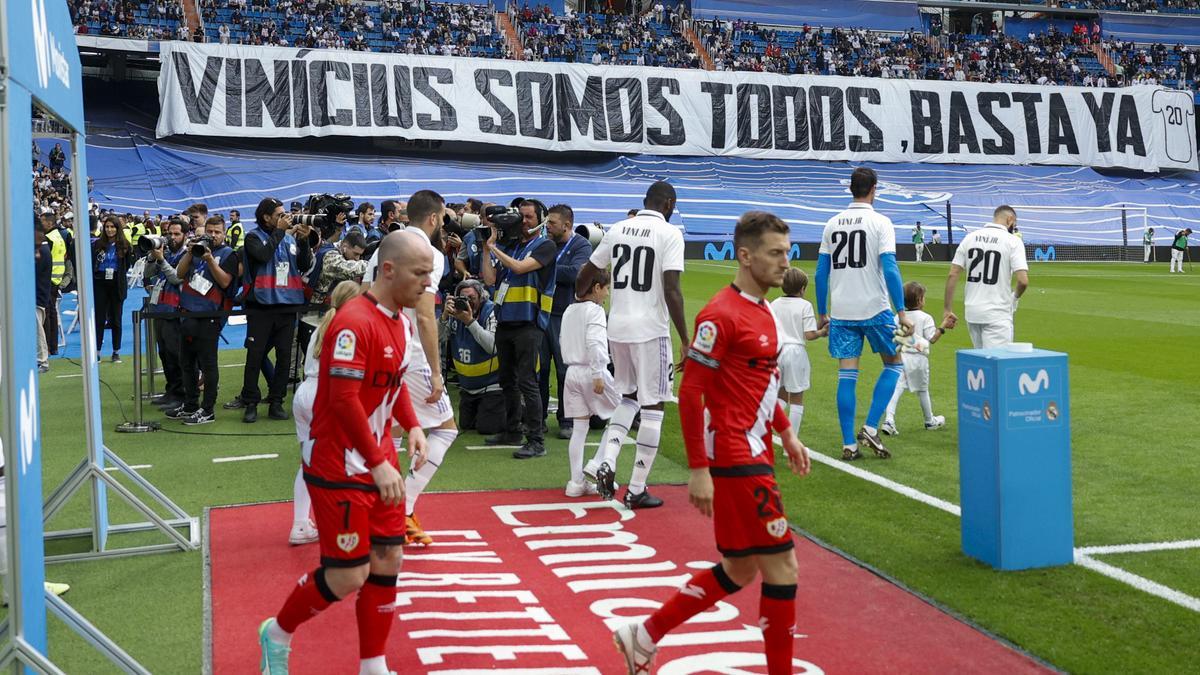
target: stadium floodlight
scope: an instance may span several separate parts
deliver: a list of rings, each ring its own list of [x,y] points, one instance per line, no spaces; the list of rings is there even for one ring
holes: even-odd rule
[[[1025,204],[1010,204],[1017,214],[1017,229],[1025,244],[1027,258],[1032,262],[1111,262],[1142,261],[1142,235],[1151,225],[1147,207],[1120,205],[1098,206],[1068,206]],[[991,221],[993,207],[955,204],[955,224],[971,231],[982,227]]]

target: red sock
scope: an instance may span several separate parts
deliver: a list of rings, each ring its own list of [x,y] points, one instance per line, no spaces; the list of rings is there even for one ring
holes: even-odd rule
[[[792,659],[794,648],[796,585],[776,585],[763,583],[760,604],[760,625],[763,631],[764,647],[769,675],[789,675],[792,671]]]
[[[356,603],[356,611],[359,637],[360,659],[366,659],[384,655],[387,639],[394,620],[397,591],[396,576],[371,574],[359,592]]]
[[[664,635],[688,619],[703,611],[728,595],[741,589],[727,575],[720,564],[712,568],[698,573],[645,622],[644,626],[652,640],[657,643]]]
[[[289,596],[276,618],[280,629],[293,634],[299,625],[315,616],[339,599],[329,588],[325,581],[324,568],[319,568],[312,573],[301,577],[297,586]]]

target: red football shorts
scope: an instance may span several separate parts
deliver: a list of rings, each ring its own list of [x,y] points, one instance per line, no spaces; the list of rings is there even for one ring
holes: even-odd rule
[[[394,506],[386,504],[377,492],[351,489],[328,489],[309,484],[308,489],[312,499],[319,540],[322,565],[328,567],[352,567],[368,563],[370,545],[401,545],[405,544],[406,522],[404,503]]]
[[[772,468],[766,464],[725,468],[711,467],[714,486],[714,526],[717,548],[726,557],[773,554],[793,549],[794,543]]]

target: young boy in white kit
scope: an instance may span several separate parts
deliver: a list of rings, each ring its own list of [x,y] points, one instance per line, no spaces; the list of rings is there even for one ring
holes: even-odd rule
[[[583,468],[584,448],[592,414],[609,419],[621,401],[612,376],[608,370],[609,361],[607,321],[603,305],[609,295],[610,273],[602,269],[596,272],[588,293],[569,306],[563,316],[560,341],[564,363],[568,365],[563,392],[564,416],[573,420],[572,434],[569,443],[570,478],[565,490],[566,497],[576,497],[599,494],[596,485],[585,480]]]
[[[810,363],[806,350],[806,342],[818,339],[828,334],[828,327],[818,331],[816,317],[812,304],[803,297],[808,284],[808,278],[804,271],[798,268],[790,268],[784,273],[782,288],[785,295],[773,301],[770,306],[784,335],[779,360],[779,366],[781,373],[779,399],[786,406],[793,433],[798,435],[804,412],[803,395],[810,387]]]
[[[942,428],[945,424],[944,416],[933,414],[929,390],[930,373],[929,354],[931,345],[937,342],[946,331],[955,327],[952,319],[946,319],[939,327],[930,314],[923,311],[926,288],[918,282],[909,282],[904,286],[906,314],[913,321],[914,329],[912,336],[895,338],[895,342],[901,346],[901,354],[904,370],[887,408],[885,420],[879,428],[888,435],[898,435],[899,431],[895,425],[894,415],[900,397],[905,388],[918,395],[925,421],[926,431]]]

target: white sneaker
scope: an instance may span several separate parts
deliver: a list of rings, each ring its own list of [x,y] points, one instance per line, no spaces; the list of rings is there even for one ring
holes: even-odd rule
[[[626,624],[613,633],[613,641],[618,650],[625,658],[628,675],[650,675],[652,666],[656,651],[654,647],[647,650],[640,645],[637,635],[641,624]]]
[[[586,481],[578,483],[570,481],[566,484],[565,495],[571,498],[576,498],[586,496],[598,495],[599,491],[594,483],[591,483]]]
[[[317,529],[314,523],[310,520],[295,522],[289,536],[289,544],[294,545],[301,545],[311,543],[317,541],[319,537]]]
[[[889,419],[884,421],[880,426],[880,431],[888,435],[894,436],[898,436],[900,433],[894,423],[894,421]]]
[[[939,415],[933,417],[931,422],[924,423],[926,430],[934,430],[942,428],[945,426],[945,417]]]

